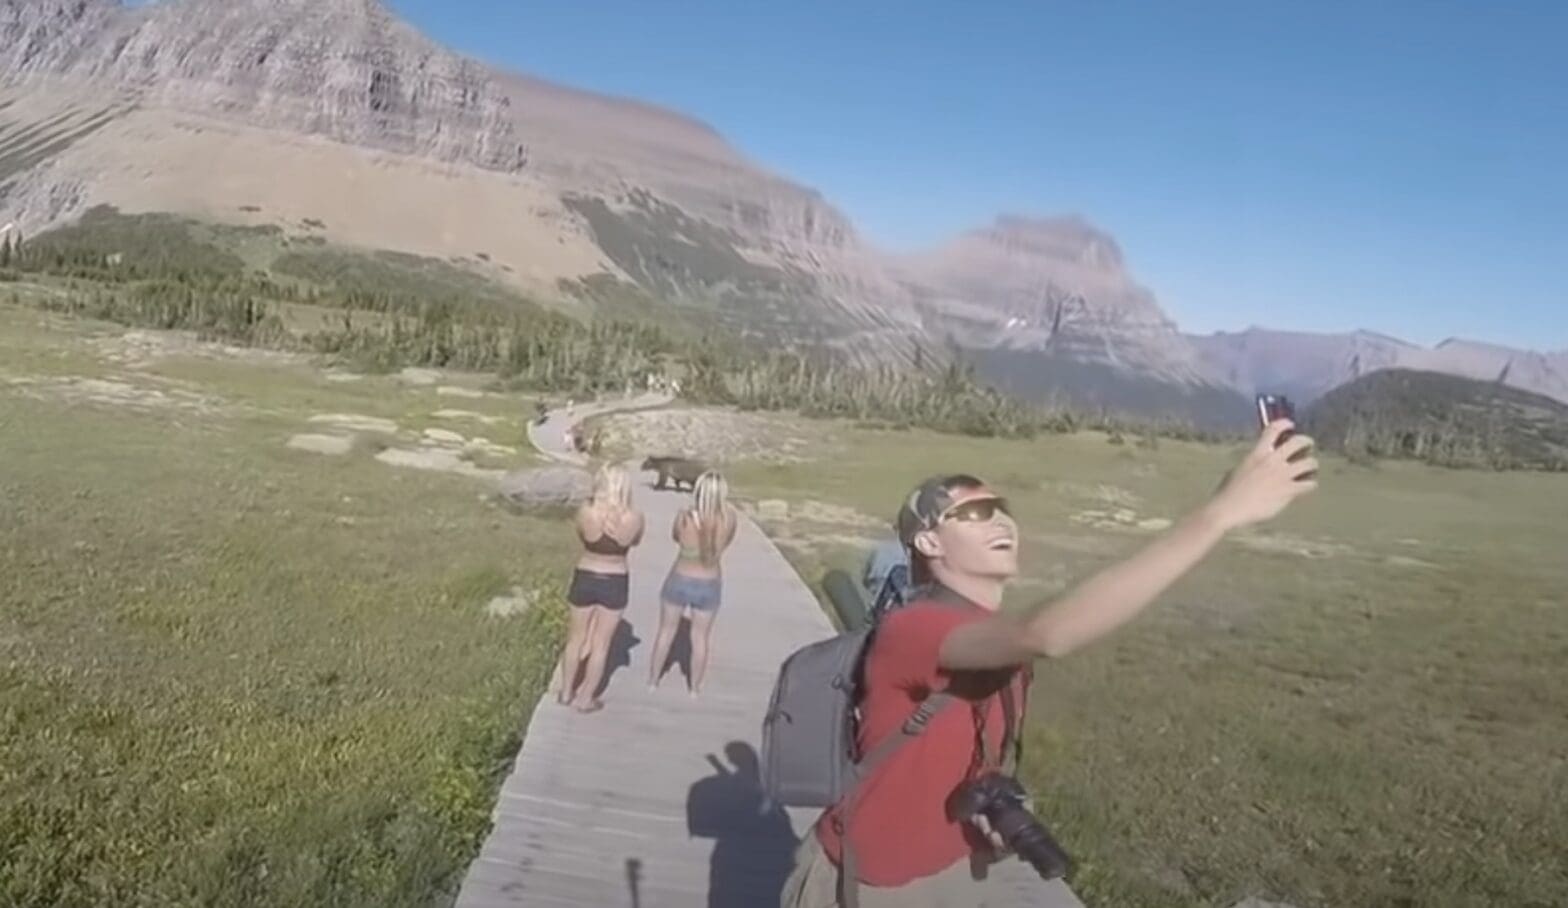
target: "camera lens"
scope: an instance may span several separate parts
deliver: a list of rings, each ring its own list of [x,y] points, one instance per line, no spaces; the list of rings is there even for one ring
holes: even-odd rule
[[[1004,801],[993,805],[993,810],[986,813],[993,828],[1012,851],[1031,864],[1041,877],[1048,880],[1064,877],[1070,868],[1070,858],[1055,841],[1047,830],[1031,813],[1016,802]]]

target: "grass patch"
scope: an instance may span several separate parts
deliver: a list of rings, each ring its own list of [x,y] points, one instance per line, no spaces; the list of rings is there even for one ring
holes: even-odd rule
[[[548,674],[564,623],[563,566],[571,559],[571,536],[555,519],[511,514],[479,503],[483,487],[461,477],[397,469],[373,461],[368,447],[335,458],[287,449],[283,442],[315,413],[418,409],[438,399],[433,390],[318,382],[307,370],[235,361],[190,359],[152,367],[147,380],[176,378],[224,401],[216,412],[195,417],[33,397],[0,383],[0,743],[0,904],[77,906],[113,904],[428,905],[450,895],[485,834],[498,783]],[[25,345],[39,361],[57,352],[93,378],[122,373],[105,364],[86,372],[86,322],[67,332],[58,318],[1,308],[6,369],[18,368],[9,353]],[[539,606],[516,618],[489,618],[483,608],[491,595],[514,586],[540,591]]]
[[[532,307],[531,302],[483,274],[439,259],[385,250],[370,251],[325,248],[284,251],[273,260],[271,268],[277,274],[345,292],[398,297],[452,299],[499,306]]]
[[[1568,570],[1561,557],[1561,519],[1568,510],[1568,481],[1549,474],[1491,474],[1398,463],[1372,470],[1329,459],[1321,491],[1273,526],[1232,539],[1134,626],[1080,655],[1038,667],[1024,775],[1046,820],[1082,864],[1074,885],[1090,906],[1227,906],[1250,894],[1298,905],[1555,905],[1568,903],[1565,863],[1568,730],[1568,631],[1563,612]],[[1082,433],[1024,441],[982,441],[920,431],[886,432],[844,425],[843,456],[806,464],[732,464],[732,480],[752,497],[835,502],[888,519],[914,481],[939,471],[978,471],[1011,498],[1023,524],[1025,574],[1007,606],[1023,609],[1133,551],[1151,536],[1137,521],[1178,515],[1207,495],[1240,450],[1165,440],[1155,449],[1109,445],[1104,434]],[[814,584],[828,566],[860,571],[864,549],[844,543],[792,546],[790,556]]]

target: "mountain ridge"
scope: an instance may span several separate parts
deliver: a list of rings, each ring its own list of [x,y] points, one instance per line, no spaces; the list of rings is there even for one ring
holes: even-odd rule
[[[1117,239],[1079,213],[1043,216],[1004,212],[921,253],[890,253],[860,234],[853,220],[819,191],[758,163],[702,119],[646,101],[568,86],[475,59],[429,39],[379,0],[167,0],[131,8],[112,0],[0,0],[0,220],[25,224],[29,235],[102,203],[130,212],[166,211],[247,225],[268,224],[320,234],[342,244],[461,260],[495,280],[590,313],[627,302],[663,307],[674,318],[712,319],[783,349],[826,348],[857,362],[909,361],[912,350],[954,347],[994,367],[1026,396],[1064,392],[1102,402],[1097,385],[1127,406],[1164,410],[1170,400],[1228,400],[1256,385],[1259,371],[1226,343],[1185,335],[1131,269]],[[1399,359],[1379,352],[1398,339],[1361,338],[1360,360],[1294,353],[1303,390]],[[1554,363],[1515,356],[1515,381],[1552,382]],[[1510,357],[1464,345],[1447,354],[1459,369]]]
[[[1285,331],[1253,327],[1240,332],[1217,332],[1205,335],[1187,335],[1205,359],[1231,386],[1244,393],[1275,391],[1287,394],[1305,404],[1334,389],[1380,369],[1400,369],[1440,373],[1482,381],[1495,381],[1568,403],[1568,352],[1544,353],[1453,337],[1429,348],[1378,332],[1358,331],[1341,333]]]
[[[1568,470],[1568,403],[1516,387],[1439,372],[1396,367],[1365,375],[1335,388],[1309,406],[1303,414],[1303,427],[1326,449],[1357,456],[1414,458],[1446,466],[1497,469]]]
[[[887,279],[849,221],[817,192],[757,166],[723,140],[712,127],[686,115],[491,68],[430,41],[377,2],[171,0],[133,9],[103,0],[7,2],[0,7],[0,86],[0,217],[25,223],[30,234],[104,203],[128,212],[167,211],[244,224],[309,225],[345,245],[495,262],[490,275],[539,296],[568,298],[592,310],[603,301],[579,288],[620,286],[613,294],[672,302],[679,317],[713,317],[789,348],[807,334],[855,360],[906,356],[918,331],[900,286]],[[595,199],[596,220],[571,205],[572,199]],[[21,166],[6,172],[11,151],[22,151]],[[102,105],[107,87],[120,99],[110,110]]]

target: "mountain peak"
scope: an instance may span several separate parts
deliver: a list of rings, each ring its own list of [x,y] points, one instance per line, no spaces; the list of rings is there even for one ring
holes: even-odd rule
[[[527,164],[528,150],[513,121],[510,99],[487,69],[426,39],[379,0],[168,0],[132,7],[108,0],[75,0],[58,3],[0,5],[0,36],[17,36],[20,40],[0,41],[0,79],[47,79],[106,84],[138,92],[145,102],[202,114],[244,111],[246,125],[316,135],[350,145],[469,164],[501,172],[517,172]]]
[[[1099,270],[1120,270],[1124,264],[1121,248],[1110,235],[1077,214],[1046,217],[1034,217],[1015,214],[1002,214],[997,217],[991,226],[978,232],[986,240],[1010,250],[1078,264]]]
[[[1358,329],[1352,333],[1356,338],[1382,343],[1390,344],[1409,349],[1418,349],[1418,345],[1394,336],[1379,332],[1366,329]]]

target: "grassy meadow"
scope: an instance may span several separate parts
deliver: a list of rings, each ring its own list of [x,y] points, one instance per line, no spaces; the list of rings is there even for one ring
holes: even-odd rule
[[[571,536],[557,520],[516,515],[484,501],[488,486],[449,467],[500,470],[530,463],[524,427],[533,399],[495,390],[497,379],[451,373],[343,374],[294,354],[224,346],[49,313],[32,297],[71,291],[48,281],[9,285],[0,324],[0,905],[428,905],[449,896],[483,835],[496,788],[559,644]],[[1568,565],[1562,557],[1568,476],[1444,470],[1404,462],[1367,466],[1329,459],[1320,491],[1273,525],[1236,536],[1131,628],[1079,655],[1039,666],[1024,773],[1043,817],[1080,862],[1074,885],[1089,906],[1229,906],[1249,894],[1307,906],[1568,905]],[[744,431],[788,455],[781,464],[740,452],[724,468],[807,578],[859,563],[909,485],[934,471],[975,471],[1010,495],[1023,525],[1025,572],[1008,605],[1025,610],[1130,551],[1209,492],[1241,450],[1151,437],[1118,445],[1093,431],[1006,441],[757,413],[702,432]],[[292,303],[282,313],[294,332],[329,324],[339,314]],[[491,598],[511,591],[535,603],[520,615],[488,615]],[[377,461],[392,449],[414,460],[436,451],[423,470]],[[676,449],[682,426],[645,419],[667,435],[651,447]]]
[[[487,394],[461,375],[422,385],[392,376],[332,376],[298,358],[223,348],[0,304],[0,905],[428,905],[452,891],[486,830],[496,788],[547,675],[565,618],[561,596],[572,540],[558,522],[508,513],[482,500],[488,487],[468,476],[389,465],[372,458],[390,446],[419,450],[419,434],[432,426],[494,442],[482,456],[495,468],[528,464],[521,421],[533,403],[515,395]],[[353,439],[348,450],[331,455],[288,447],[291,438],[311,434]],[[517,589],[534,603],[521,614],[490,616],[491,598]],[[319,417],[361,416],[373,431],[353,433]]]
[[[1131,627],[1079,654],[1037,667],[1023,777],[1037,796],[1037,812],[1080,863],[1073,885],[1089,906],[1229,906],[1248,895],[1309,906],[1552,906],[1568,904],[1568,560],[1564,558],[1568,476],[1452,471],[1408,463],[1360,466],[1330,459],[1319,490],[1274,524],[1234,537]],[[1156,446],[1114,445],[1097,432],[1010,442],[845,426],[832,453],[818,460],[788,464],[736,463],[728,468],[737,489],[752,500],[785,500],[788,516],[765,522],[811,582],[832,566],[859,573],[867,541],[879,535],[909,486],[931,473],[961,471],[983,475],[1012,500],[1022,525],[1024,574],[1007,604],[1024,610],[1128,553],[1209,493],[1242,450],[1163,440]]]

